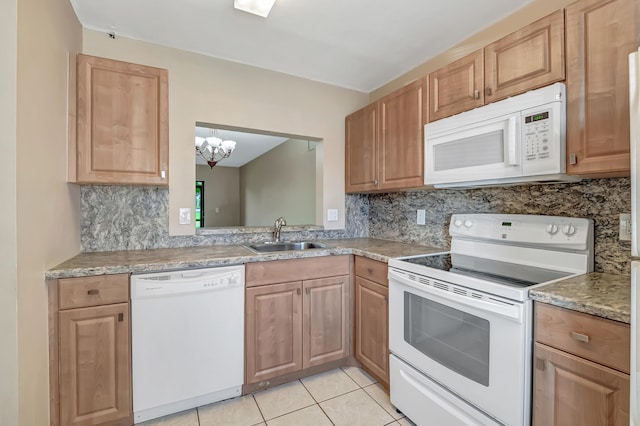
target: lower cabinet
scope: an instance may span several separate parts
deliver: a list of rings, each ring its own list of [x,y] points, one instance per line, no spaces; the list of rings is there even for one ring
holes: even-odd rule
[[[247,264],[246,282],[245,379],[246,384],[259,383],[279,376],[343,359],[349,356],[350,299],[349,294],[349,255],[319,258],[253,263]]]
[[[629,425],[629,408],[630,386],[629,369],[630,333],[629,325],[536,302],[535,308],[534,386],[533,405],[533,424],[537,426],[567,425],[624,426]]]
[[[629,375],[547,346],[535,343],[535,400],[534,425],[560,425],[629,426]]]
[[[49,283],[50,324],[51,394],[52,402],[51,425],[132,425],[131,357],[130,332],[129,284],[127,274],[118,275],[62,279]]]
[[[302,333],[303,338],[302,353],[302,368],[308,368],[345,358],[349,355],[349,275],[336,277],[303,281],[303,310]]]
[[[246,289],[245,307],[246,345],[246,383],[253,383],[300,370],[302,366],[302,298],[301,293],[302,281],[256,287]]]
[[[388,293],[387,264],[362,257],[356,256],[355,261],[355,341],[354,356],[361,363],[363,368],[378,380],[387,390],[389,386],[388,316]]]

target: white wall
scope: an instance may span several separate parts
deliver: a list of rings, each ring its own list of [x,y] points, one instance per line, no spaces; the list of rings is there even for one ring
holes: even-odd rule
[[[67,133],[68,128],[67,99],[69,88],[68,55],[81,49],[82,31],[69,2],[65,0],[19,0],[18,5],[17,34],[18,47],[17,74],[16,180],[17,252],[17,268],[19,421],[8,425],[40,426],[49,424],[47,295],[44,277],[45,271],[80,252],[80,213],[79,186],[66,183]]]
[[[3,56],[0,64],[0,136],[0,192],[2,199],[0,206],[0,335],[2,339],[0,346],[0,426],[18,425],[18,369],[17,322],[17,257],[16,253],[17,241],[16,218],[16,78],[17,56],[17,0],[0,1],[0,50]]]
[[[83,34],[83,53],[169,69],[170,173],[170,225],[170,235],[190,235],[195,233],[194,225],[178,225],[178,210],[181,206],[194,208],[194,183],[193,150],[194,126],[197,121],[314,137],[323,139],[324,156],[323,189],[318,204],[326,208],[338,208],[341,216],[338,222],[324,222],[326,229],[344,229],[344,117],[365,105],[369,98],[367,94],[244,65],[148,43],[120,37],[113,40],[103,33],[84,29]]]

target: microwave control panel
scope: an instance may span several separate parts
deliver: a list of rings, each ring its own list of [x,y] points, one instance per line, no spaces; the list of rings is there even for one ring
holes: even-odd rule
[[[524,116],[524,139],[525,161],[549,159],[552,151],[551,140],[552,131],[551,126],[551,110],[541,112]]]

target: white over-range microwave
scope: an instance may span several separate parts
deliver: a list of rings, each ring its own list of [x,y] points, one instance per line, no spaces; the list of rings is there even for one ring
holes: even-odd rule
[[[437,187],[464,187],[543,182],[578,181],[578,177],[566,175],[566,140],[565,136],[566,99],[565,86],[562,82],[551,85],[430,123],[424,126],[425,150],[425,184]]]

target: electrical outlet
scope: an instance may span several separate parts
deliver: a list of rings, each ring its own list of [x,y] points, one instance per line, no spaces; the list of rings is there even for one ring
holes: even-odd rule
[[[420,225],[425,225],[426,223],[426,211],[423,209],[418,209],[417,212],[417,224]]]
[[[180,208],[179,211],[179,224],[183,225],[187,225],[191,223],[191,209],[189,208]]]
[[[328,209],[327,212],[327,221],[338,221],[338,209]]]
[[[627,213],[628,214],[619,214],[619,241],[631,241],[631,215]]]

